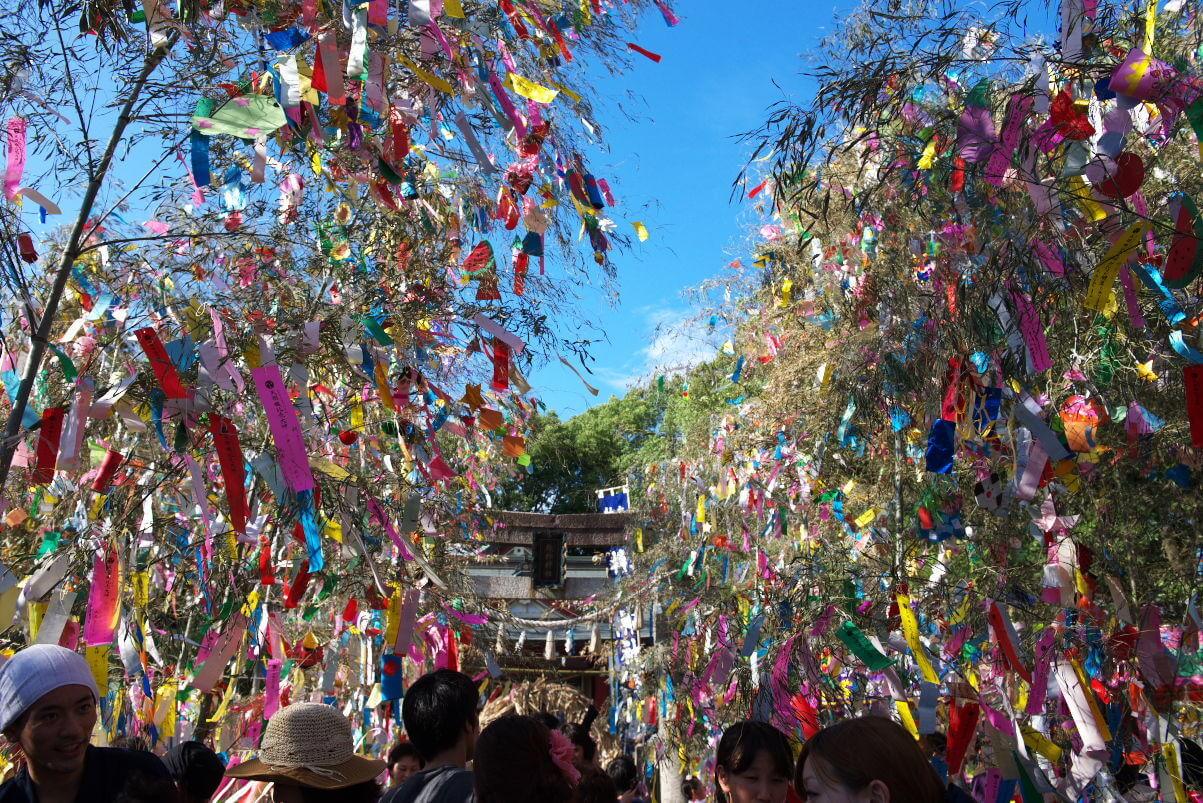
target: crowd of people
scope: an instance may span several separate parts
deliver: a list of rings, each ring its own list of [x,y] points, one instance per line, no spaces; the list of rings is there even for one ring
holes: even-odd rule
[[[465,674],[444,668],[422,676],[404,693],[401,709],[405,739],[388,750],[386,762],[356,753],[352,723],[333,706],[297,701],[277,711],[267,724],[255,758],[229,762],[198,741],[181,742],[159,757],[138,741],[112,747],[92,746],[101,695],[83,657],[59,646],[39,645],[22,650],[0,667],[0,728],[20,769],[0,787],[0,803],[91,803],[99,801],[205,803],[230,779],[270,782],[275,803],[469,803],[641,803],[647,781],[631,756],[619,756],[602,765],[587,721],[563,724],[551,714],[501,716],[481,729],[478,685]],[[741,721],[727,727],[717,745],[712,794],[719,803],[956,803],[974,799],[940,775],[939,739],[926,739],[927,753],[909,732],[889,719],[867,716],[831,725],[803,743],[797,756],[789,738],[767,722]],[[686,801],[706,799],[701,782],[688,778],[683,790]]]

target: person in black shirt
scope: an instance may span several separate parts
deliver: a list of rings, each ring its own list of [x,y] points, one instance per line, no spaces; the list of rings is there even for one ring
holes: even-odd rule
[[[118,798],[130,781],[168,779],[166,768],[154,754],[93,746],[89,744],[97,719],[98,690],[86,663],[80,655],[57,645],[36,645],[19,652],[0,667],[0,731],[18,750],[25,764],[15,777],[0,786],[0,803],[107,803]]]
[[[473,758],[476,741],[480,732],[479,715],[479,690],[471,678],[457,671],[442,668],[418,678],[405,693],[402,703],[402,717],[409,740],[419,752],[424,762],[424,769],[384,796],[381,803],[474,803],[474,774],[465,767]]]
[[[224,776],[225,765],[216,753],[201,743],[194,741],[188,741],[177,745],[170,749],[162,760],[169,773],[174,780],[179,790],[180,803],[208,803],[219,788]]]

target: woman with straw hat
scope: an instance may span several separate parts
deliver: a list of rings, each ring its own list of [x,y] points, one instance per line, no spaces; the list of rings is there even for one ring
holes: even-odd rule
[[[264,732],[258,757],[229,768],[225,775],[236,778],[272,782],[274,803],[318,803],[337,800],[347,803],[372,803],[378,799],[381,790],[375,780],[385,769],[385,762],[354,754],[352,724],[333,707],[315,703],[296,703],[279,710],[269,722]]]

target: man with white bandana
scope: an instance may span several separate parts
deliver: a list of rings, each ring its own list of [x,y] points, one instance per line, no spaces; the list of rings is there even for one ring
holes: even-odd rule
[[[97,719],[98,690],[87,663],[79,654],[57,645],[34,645],[19,652],[0,667],[0,730],[25,761],[15,777],[0,786],[0,803],[97,803],[114,800],[131,780],[168,779],[167,770],[157,757],[149,753],[90,746],[90,742]]]

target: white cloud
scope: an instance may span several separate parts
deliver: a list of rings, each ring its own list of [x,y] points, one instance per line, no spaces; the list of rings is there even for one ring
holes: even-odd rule
[[[598,367],[594,372],[604,383],[624,392],[635,386],[652,380],[658,375],[676,375],[713,357],[718,348],[707,335],[704,323],[698,321],[693,312],[671,307],[645,307],[639,310],[643,317],[644,336],[648,344],[637,351],[630,360],[618,368]]]

